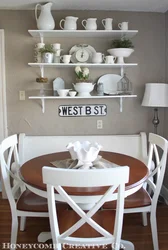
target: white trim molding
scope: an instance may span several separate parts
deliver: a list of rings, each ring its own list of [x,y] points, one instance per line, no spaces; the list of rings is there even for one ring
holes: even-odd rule
[[[5,43],[4,30],[0,29],[0,141],[4,139],[8,135],[7,128],[7,115],[6,98],[6,80],[5,63]]]
[[[163,185],[161,190],[161,194],[163,197],[167,205],[168,205],[168,188]]]
[[[0,29],[0,144],[2,140],[8,136],[7,125],[7,113],[6,96],[6,81],[5,62],[5,39],[4,30],[2,29]],[[6,199],[6,195],[4,189],[3,183],[1,183],[2,193],[2,197]],[[1,178],[1,173],[0,175],[0,180]]]

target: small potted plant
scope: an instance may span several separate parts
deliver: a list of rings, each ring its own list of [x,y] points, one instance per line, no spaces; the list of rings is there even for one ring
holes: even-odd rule
[[[44,47],[39,49],[39,51],[41,54],[42,58],[42,62],[45,63],[51,63],[53,62],[53,58],[55,53],[55,51],[52,44],[46,44]]]
[[[117,57],[117,63],[124,63],[124,57],[129,57],[134,51],[133,47],[134,48],[133,44],[131,40],[127,39],[123,38],[125,39],[117,39],[112,41],[112,49],[108,49],[107,52],[113,56]]]
[[[75,73],[77,77],[77,82],[74,84],[73,85],[75,89],[78,93],[78,96],[90,96],[90,92],[93,91],[95,83],[94,85],[93,83],[89,81],[89,73],[90,73],[88,68],[84,67],[84,68],[79,67],[81,66],[76,66],[75,69]]]

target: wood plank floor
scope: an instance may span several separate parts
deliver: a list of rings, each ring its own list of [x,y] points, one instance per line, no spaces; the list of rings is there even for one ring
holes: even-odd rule
[[[150,226],[143,227],[141,221],[141,214],[132,214],[130,215],[124,215],[124,224],[122,238],[133,242],[136,250],[153,250],[151,234]],[[49,225],[48,218],[27,218],[26,231],[18,233],[18,238],[17,243],[37,243],[37,238],[38,234],[42,231],[49,231]],[[168,206],[159,203],[157,211],[158,224],[159,242],[160,250],[168,250]],[[0,199],[0,249],[2,249],[2,243],[4,242],[6,243],[10,241],[11,217],[9,205],[7,200]],[[36,248],[37,250],[43,248]]]

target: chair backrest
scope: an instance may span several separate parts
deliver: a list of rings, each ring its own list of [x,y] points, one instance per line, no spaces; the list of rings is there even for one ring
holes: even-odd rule
[[[0,154],[1,172],[4,184],[6,194],[10,204],[12,212],[16,207],[15,198],[15,194],[17,193],[20,188],[21,184],[21,181],[17,175],[17,170],[18,170],[20,166],[19,161],[17,146],[17,135],[13,135],[5,139],[1,142],[0,149]]]
[[[76,170],[72,169],[59,169],[48,167],[43,167],[43,181],[47,186],[48,205],[49,209],[50,224],[53,242],[66,243],[71,244],[80,243],[81,245],[85,244],[92,245],[93,243],[102,245],[105,244],[114,244],[119,247],[121,237],[123,218],[124,199],[125,193],[125,183],[127,183],[129,179],[129,167],[125,166],[126,167],[121,167],[105,169]],[[117,200],[117,205],[114,228],[113,235],[111,234],[94,221],[91,217],[99,210],[104,203],[112,200]],[[71,208],[82,218],[66,231],[60,235],[59,230],[59,226],[57,221],[56,208],[55,198],[68,203]],[[89,188],[96,187],[107,187],[107,191],[102,195],[87,195],[74,196],[68,194],[63,187],[85,187]],[[80,228],[85,223],[89,224],[93,228],[103,236],[96,238],[83,238],[68,237]],[[81,208],[78,203],[83,204],[88,203],[92,203],[91,209],[85,213]],[[54,189],[56,190],[58,194],[54,194]],[[63,198],[57,198],[58,196]],[[116,192],[117,188],[119,190]],[[114,249],[119,249],[118,247]]]
[[[148,166],[149,170],[151,165],[152,159],[154,160],[155,166],[154,170],[152,171],[148,178],[147,183],[152,190],[153,191],[152,204],[152,205],[154,208],[155,209],[160,192],[162,185],[166,167],[167,156],[168,150],[168,141],[164,138],[158,135],[151,133],[149,135],[149,147]]]
[[[81,142],[85,141],[96,142],[103,146],[102,151],[108,151],[115,152],[125,154],[136,158],[143,161],[147,159],[147,142],[146,135],[143,131],[139,134],[129,135],[80,135],[74,136],[76,135],[52,136],[31,136],[23,134],[23,133],[19,135],[19,156],[21,165],[32,158],[40,156],[46,154],[58,152],[65,151],[67,150],[66,145],[70,142],[81,141]]]

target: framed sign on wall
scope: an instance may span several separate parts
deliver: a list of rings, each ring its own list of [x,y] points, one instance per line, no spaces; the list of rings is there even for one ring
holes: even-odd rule
[[[96,104],[92,105],[88,104],[86,105],[60,105],[59,108],[59,116],[64,117],[71,117],[88,116],[105,116],[107,113],[107,106],[103,104]]]

